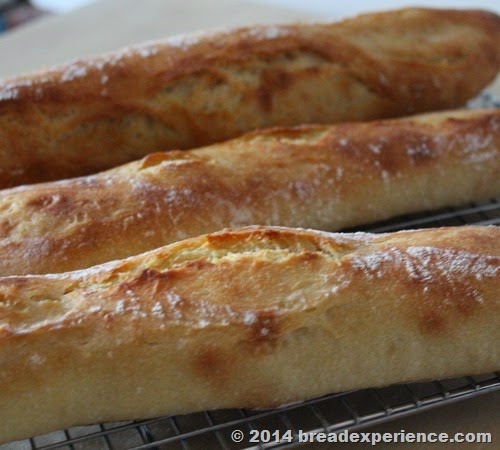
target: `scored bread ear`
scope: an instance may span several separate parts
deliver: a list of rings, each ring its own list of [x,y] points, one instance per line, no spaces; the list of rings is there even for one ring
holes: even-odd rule
[[[253,129],[274,126],[291,126],[304,123],[327,123],[385,118],[461,106],[495,78],[500,66],[500,18],[493,13],[471,10],[445,10],[412,8],[360,16],[336,23],[258,26],[205,35],[179,37],[128,48],[105,56],[78,61],[31,75],[17,77],[0,82],[0,188],[83,175],[109,168],[160,150],[192,148],[231,138]]]
[[[500,228],[466,226],[382,234],[332,234],[307,230],[266,227],[252,227],[193,238],[137,256],[80,271],[61,274],[0,278],[0,442],[77,425],[232,407],[270,407],[340,391],[405,382],[484,373],[500,369]]]

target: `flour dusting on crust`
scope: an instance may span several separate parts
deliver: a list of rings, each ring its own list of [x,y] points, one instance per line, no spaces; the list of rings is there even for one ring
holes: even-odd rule
[[[350,260],[352,267],[359,269],[370,279],[379,278],[387,275],[387,271],[397,267],[404,268],[409,278],[427,284],[432,284],[437,277],[444,277],[451,282],[455,279],[471,276],[478,280],[500,276],[500,258],[492,256],[484,256],[457,250],[443,249],[426,246],[414,246],[403,249],[392,247],[364,255],[353,255]]]

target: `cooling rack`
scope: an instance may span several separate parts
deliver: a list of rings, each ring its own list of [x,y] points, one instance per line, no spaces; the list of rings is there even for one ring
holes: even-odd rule
[[[221,410],[137,421],[103,424],[68,429],[0,446],[0,450],[150,450],[200,450],[281,449],[297,443],[297,430],[305,432],[337,432],[362,428],[500,389],[500,372],[478,376],[457,378],[430,382],[397,385],[384,388],[363,390],[334,394],[273,410],[252,411],[243,409]],[[493,199],[483,203],[473,203],[460,208],[450,208],[410,215],[364,227],[365,231],[382,232],[406,229],[472,224],[481,225],[500,225],[500,199]],[[278,442],[249,446],[248,440],[251,430],[292,430],[294,442]],[[471,106],[500,106],[500,102],[487,94],[483,94]],[[233,443],[230,433],[239,429],[248,437],[241,443]]]
[[[500,389],[500,372],[474,377],[465,377],[432,382],[398,385],[385,388],[363,390],[327,396],[286,407],[268,411],[224,410],[139,421],[74,428],[0,446],[2,450],[54,449],[75,450],[121,450],[125,449],[142,450],[150,449],[161,450],[200,450],[281,449],[291,446],[290,442],[267,444],[251,447],[244,443],[238,444],[231,441],[231,432],[241,430],[248,437],[251,430],[273,429],[285,433],[288,429],[295,433],[300,429],[305,432],[339,432],[347,429],[352,430],[380,423],[481,394]]]

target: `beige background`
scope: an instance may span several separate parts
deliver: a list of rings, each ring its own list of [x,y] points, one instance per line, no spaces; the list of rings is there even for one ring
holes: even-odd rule
[[[270,23],[312,19],[313,17],[300,12],[277,7],[270,7],[239,0],[102,0],[64,15],[46,17],[24,27],[16,29],[0,38],[0,76],[4,77],[36,69],[42,66],[63,62],[79,57],[92,55],[117,49],[123,46],[147,40],[159,39],[169,35],[204,29],[237,26],[259,23]]]
[[[313,15],[281,8],[266,6],[248,1],[221,0],[102,0],[66,15],[45,18],[0,37],[0,76],[8,76],[76,58],[100,53],[145,40],[157,39],[168,35],[195,30],[259,23],[272,23],[314,19]],[[493,432],[494,442],[490,445],[451,445],[435,444],[431,448],[462,449],[500,449],[500,392],[498,392],[415,415],[373,428],[378,432],[406,430],[412,432],[432,431],[453,433],[458,432]],[[384,444],[375,448],[406,449],[428,449],[427,445],[409,444]],[[336,444],[335,448],[341,450],[346,448],[367,449],[372,446]],[[500,78],[493,88],[500,97]],[[326,448],[327,444],[309,447]]]

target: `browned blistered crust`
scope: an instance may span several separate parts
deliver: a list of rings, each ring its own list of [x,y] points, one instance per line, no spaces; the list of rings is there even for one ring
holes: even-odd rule
[[[156,151],[199,146],[234,137],[246,131],[262,127],[374,119],[461,106],[496,76],[500,63],[500,18],[492,13],[470,10],[405,9],[366,15],[336,23],[253,27],[201,36],[190,36],[134,47],[98,58],[82,60],[34,74],[0,82],[0,187],[4,187],[81,175],[109,168]]]
[[[332,126],[306,126],[289,129],[280,128],[255,132],[235,140],[194,151],[154,153],[141,160],[98,175],[6,190],[0,193],[0,275],[59,272],[78,269],[140,253],[172,242],[225,228],[257,224],[336,230],[391,217],[400,214],[488,199],[500,195],[500,109],[491,110],[446,112],[367,123],[349,123]]]
[[[333,234],[295,229],[252,227],[185,240],[132,258],[66,274],[0,278],[0,442],[79,424],[141,418],[224,407],[268,407],[338,391],[410,381],[476,374],[500,369],[500,229],[496,227],[458,227],[383,234]]]

